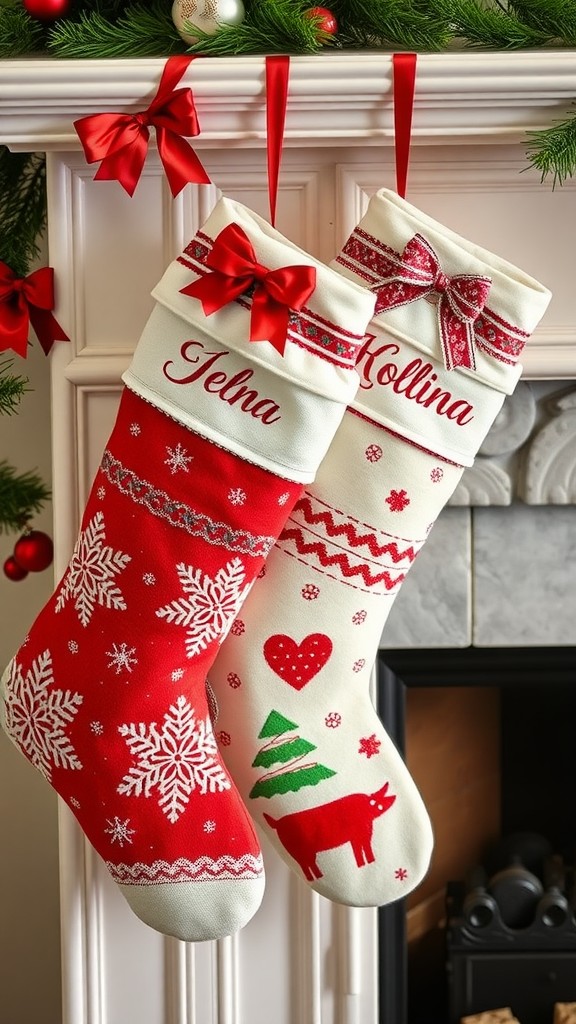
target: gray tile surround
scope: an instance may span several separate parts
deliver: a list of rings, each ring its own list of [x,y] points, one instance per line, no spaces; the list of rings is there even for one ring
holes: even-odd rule
[[[447,508],[442,512],[402,586],[394,604],[382,635],[381,648],[429,647],[465,647],[471,643],[471,613],[470,600],[471,562],[470,509]]]
[[[474,509],[473,517],[473,643],[478,646],[559,646],[576,644],[576,507],[535,507],[518,504],[510,508]]]
[[[576,411],[576,391],[572,381],[522,383],[514,407],[505,408],[495,424],[493,440],[484,446],[474,469],[466,474],[450,505],[441,514],[398,595],[382,634],[381,648],[533,646],[576,646]]]

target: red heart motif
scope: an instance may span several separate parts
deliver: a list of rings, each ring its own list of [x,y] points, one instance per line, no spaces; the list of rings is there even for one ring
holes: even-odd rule
[[[293,688],[299,691],[322,669],[327,662],[332,652],[333,646],[332,642],[327,635],[319,633],[307,635],[299,645],[293,638],[283,634],[277,634],[269,637],[264,644],[264,656],[271,669]]]

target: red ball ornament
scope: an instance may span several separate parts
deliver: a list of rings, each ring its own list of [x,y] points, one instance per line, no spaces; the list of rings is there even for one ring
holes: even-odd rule
[[[29,15],[34,18],[43,21],[53,21],[64,16],[68,13],[70,6],[70,0],[22,0],[23,6]]]
[[[4,563],[3,568],[4,575],[11,581],[20,581],[27,577],[28,572],[19,565],[13,556],[9,556]]]
[[[27,572],[39,572],[45,570],[53,561],[53,541],[46,533],[36,530],[31,530],[23,535],[16,543],[14,549],[14,559],[21,568]]]
[[[318,38],[322,35],[336,35],[338,31],[338,24],[336,18],[330,10],[324,7],[317,6],[307,10],[304,15],[310,19],[319,19],[317,22]]]

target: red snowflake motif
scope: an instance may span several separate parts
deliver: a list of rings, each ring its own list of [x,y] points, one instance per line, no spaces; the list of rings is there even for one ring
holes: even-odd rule
[[[217,739],[219,743],[223,746],[228,746],[231,742],[231,738],[229,733],[225,731],[220,731],[217,735]]]
[[[430,478],[434,483],[439,482],[442,480],[444,473],[443,469],[440,467],[436,467],[431,470],[430,474]]]
[[[410,500],[407,495],[407,492],[403,489],[399,491],[392,489],[389,495],[385,500],[389,505],[391,512],[402,512],[406,506],[410,504]]]
[[[306,600],[310,601],[318,598],[320,591],[319,587],[310,583],[308,583],[302,588],[301,592],[301,596]]]
[[[366,610],[358,610],[352,617],[352,623],[356,625],[360,625],[366,620],[367,614]]]
[[[230,687],[234,689],[238,688],[242,685],[241,680],[237,673],[233,672],[229,672],[227,676],[227,681]]]
[[[325,725],[330,728],[336,728],[340,725],[342,721],[342,717],[339,713],[335,712],[329,712],[325,719]]]
[[[230,629],[230,633],[235,636],[241,636],[245,631],[245,623],[240,619],[235,619],[232,624]]]
[[[368,759],[374,755],[378,754],[381,745],[381,741],[377,739],[376,734],[372,734],[371,736],[360,739],[360,744],[358,753],[366,755]]]
[[[267,566],[263,565],[259,572],[257,576],[258,579],[263,578],[266,574],[266,567]]]
[[[408,873],[407,869],[403,868],[396,868],[394,875],[397,880],[404,881],[408,877]]]
[[[356,672],[360,672],[365,665],[366,664],[365,659],[359,659],[354,663],[353,667],[353,671]]]
[[[370,444],[365,451],[365,456],[367,460],[372,463],[378,462],[381,458],[383,453],[382,449],[379,445],[375,444]]]

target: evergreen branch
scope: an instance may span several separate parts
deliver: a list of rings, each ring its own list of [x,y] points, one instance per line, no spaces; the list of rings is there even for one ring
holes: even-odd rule
[[[573,177],[576,172],[576,112],[572,116],[562,121],[557,122],[548,128],[528,133],[528,140],[527,154],[530,164],[541,172],[541,181],[552,175],[552,188],[558,184],[562,185],[567,178]]]
[[[142,4],[130,4],[116,20],[107,19],[97,11],[81,11],[79,19],[75,21],[67,19],[56,22],[49,32],[47,45],[49,50],[56,58],[139,58],[161,56],[167,57],[184,50],[184,45],[177,33],[171,18],[169,5],[163,0],[155,0],[148,5]]]
[[[284,53],[300,54],[317,52],[328,39],[319,37],[316,22],[303,14],[311,5],[300,0],[254,0],[247,8],[245,20],[238,26],[222,25],[214,35],[204,33],[190,23],[184,30],[198,37],[198,42],[189,47],[189,52],[222,57],[243,54],[261,54]]]
[[[0,5],[0,59],[27,56],[43,49],[46,33],[41,23],[31,18],[23,7],[14,5],[6,6]]]
[[[330,5],[340,24],[339,41],[343,47],[361,48],[390,47],[420,51],[439,51],[447,46],[452,36],[448,19],[441,5],[434,3],[425,5],[414,0],[340,0],[340,4]]]
[[[576,6],[573,0],[510,0],[511,6],[519,20],[531,28],[545,33],[565,45],[571,47],[576,45]]]
[[[23,394],[26,390],[27,378],[17,375],[11,374],[12,361],[7,360],[0,364],[0,414],[10,414],[14,413],[18,405]]]
[[[463,38],[470,46],[483,47],[499,50],[508,50],[551,45],[554,41],[547,32],[532,27],[518,20],[510,10],[505,11],[498,7],[483,7],[473,0],[439,0],[456,36]]]
[[[0,464],[0,532],[21,530],[32,515],[39,512],[46,501],[51,497],[51,493],[45,486],[39,476],[33,472],[19,473],[4,460]]]
[[[39,254],[40,248],[38,240],[45,227],[46,220],[45,167],[44,157],[40,154],[12,153],[5,147],[0,147],[0,258],[19,276],[25,276],[34,257]]]

